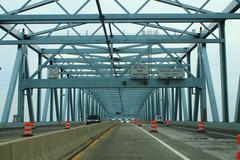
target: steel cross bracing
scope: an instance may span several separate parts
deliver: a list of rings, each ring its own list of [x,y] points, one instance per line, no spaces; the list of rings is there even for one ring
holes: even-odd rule
[[[94,0],[77,1],[61,0],[42,0],[36,1],[26,0],[12,10],[0,2],[0,28],[4,31],[0,35],[0,45],[10,45],[17,46],[17,53],[1,122],[8,122],[14,94],[18,78],[18,101],[17,114],[20,121],[24,121],[25,100],[27,96],[28,107],[30,120],[42,121],[55,120],[62,121],[66,120],[79,121],[85,121],[88,114],[99,114],[103,117],[116,116],[115,112],[121,112],[122,116],[137,116],[142,119],[151,120],[160,113],[165,119],[180,120],[197,120],[199,114],[202,121],[207,121],[207,105],[206,100],[209,98],[213,121],[220,121],[216,102],[206,44],[210,43],[220,46],[221,77],[223,122],[229,122],[227,82],[225,27],[225,21],[231,19],[240,19],[240,14],[235,13],[240,7],[239,1],[234,0],[215,9],[210,6],[219,6],[218,0],[205,0],[197,3],[193,2],[185,3],[179,0],[133,0],[125,4],[120,0],[108,0],[104,1]],[[130,80],[130,69],[131,65],[140,63],[149,66],[150,77],[146,80]],[[187,75],[182,79],[158,79],[158,72],[159,68],[182,68]],[[59,68],[59,79],[46,79],[46,71],[50,68]],[[34,60],[38,62],[38,68],[32,68],[29,64],[28,54],[37,53]],[[193,64],[192,60],[194,56],[198,58],[198,64]],[[37,100],[33,99],[33,94],[37,94]],[[35,71],[30,72],[29,67]]]

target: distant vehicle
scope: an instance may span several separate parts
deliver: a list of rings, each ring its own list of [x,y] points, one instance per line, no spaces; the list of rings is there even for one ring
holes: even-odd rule
[[[157,122],[158,123],[163,123],[164,122],[163,118],[164,117],[160,115],[156,115],[155,118],[155,119]]]
[[[125,118],[124,122],[125,120],[125,123],[130,123],[130,119],[129,118]]]
[[[96,123],[100,123],[101,121],[99,116],[97,115],[90,115],[87,117],[87,121],[86,124]]]

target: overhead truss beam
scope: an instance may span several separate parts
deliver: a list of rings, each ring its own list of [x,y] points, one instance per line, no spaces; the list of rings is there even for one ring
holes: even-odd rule
[[[225,13],[220,13],[198,14],[185,14],[180,13],[176,14],[104,14],[104,22],[107,23],[161,23],[180,23],[203,22],[218,22],[223,21],[227,19],[240,19],[240,14],[236,13],[235,14]],[[58,24],[69,23],[73,24],[78,23],[100,23],[99,16],[98,14],[77,14],[79,15],[71,14],[51,14],[47,15],[1,15],[0,18],[0,24]]]
[[[201,88],[201,80],[196,78],[187,79],[183,79],[161,80],[155,79],[143,80],[115,79],[100,78],[82,79],[73,78],[71,79],[50,80],[48,79],[43,80],[33,79],[29,79],[23,80],[22,89],[33,88],[166,88],[173,88],[180,87],[184,88],[195,87]]]

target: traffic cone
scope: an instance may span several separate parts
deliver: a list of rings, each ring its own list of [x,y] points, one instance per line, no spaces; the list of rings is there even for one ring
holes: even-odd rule
[[[151,123],[151,128],[150,132],[158,132],[157,129],[157,121],[155,120],[154,119]]]
[[[65,125],[65,129],[70,129],[71,127],[71,125],[69,121],[67,121]]]
[[[239,160],[240,160],[240,134],[238,134],[237,137],[237,148],[236,159]]]
[[[205,122],[202,122],[202,121],[198,123],[198,132],[205,132]]]
[[[32,126],[33,126],[32,122],[25,122],[24,125],[24,135],[22,136],[33,136],[32,131]]]

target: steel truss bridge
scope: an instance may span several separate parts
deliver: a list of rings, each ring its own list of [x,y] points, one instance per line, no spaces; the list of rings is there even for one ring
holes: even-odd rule
[[[103,1],[97,0],[71,1],[76,8],[75,11],[67,6],[70,1],[58,0],[42,0],[37,1],[25,0],[19,7],[12,10],[7,9],[4,5],[0,4],[0,27],[4,32],[0,38],[0,45],[11,45],[17,47],[17,52],[1,121],[5,123],[9,122],[10,113],[15,90],[17,90],[17,99],[16,114],[21,122],[25,121],[28,113],[30,121],[44,122],[49,121],[84,121],[87,115],[98,114],[103,118],[116,116],[116,112],[122,115],[133,116],[145,120],[153,120],[155,115],[163,114],[164,119],[170,119],[174,121],[198,121],[198,116],[203,121],[207,121],[207,99],[209,99],[213,122],[229,122],[229,113],[227,73],[227,60],[225,25],[226,20],[240,19],[240,14],[236,13],[240,6],[240,0],[229,1],[223,8],[214,11],[207,8],[208,4],[218,6],[215,0],[206,0],[196,5],[187,4],[176,0],[136,0],[125,4],[120,0]],[[215,44],[219,46],[219,52],[221,79],[221,95],[222,107],[218,108],[214,90],[207,49],[207,44]],[[184,69],[185,77],[181,79],[158,79],[158,68],[179,68]],[[130,78],[130,67],[135,64],[144,64],[149,66],[149,79],[135,80]],[[49,79],[46,75],[49,68],[59,68],[59,79]],[[235,122],[240,122],[240,89],[238,89],[235,118]],[[153,5],[161,10],[148,12],[147,7]],[[130,4],[137,4],[138,8],[134,11],[130,10]],[[110,11],[105,9],[107,5],[116,7]],[[222,108],[222,119],[219,118],[219,108]],[[34,59],[29,59],[29,54],[34,55]],[[33,64],[38,64],[35,68]]]

